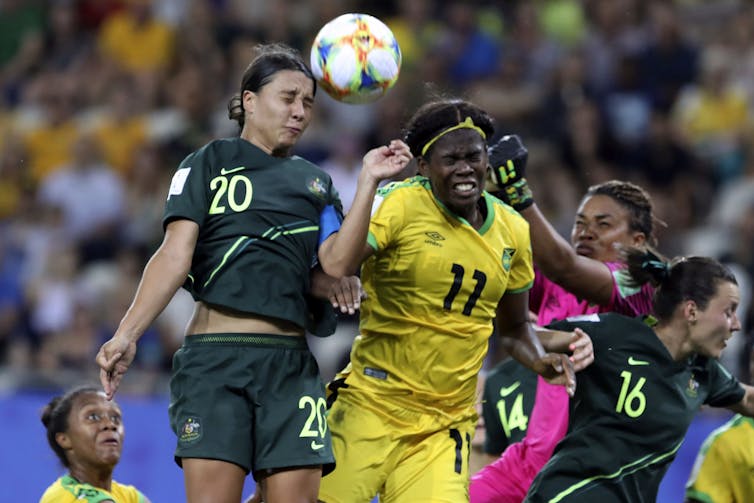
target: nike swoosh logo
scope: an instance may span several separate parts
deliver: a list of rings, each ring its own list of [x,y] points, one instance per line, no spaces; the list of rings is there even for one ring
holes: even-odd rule
[[[509,395],[514,391],[520,386],[520,381],[517,381],[512,385],[508,387],[502,388],[500,390],[500,395],[501,397],[505,397]]]
[[[647,361],[637,360],[632,357],[628,357],[628,364],[634,366],[650,365],[651,364]]]
[[[324,444],[320,444],[313,440],[311,443],[311,446],[312,450],[318,450],[323,448],[324,446]]]
[[[243,170],[246,168],[244,166],[240,166],[235,168],[226,170],[227,169],[223,168],[220,170],[220,174],[223,175],[225,175],[239,171]]]

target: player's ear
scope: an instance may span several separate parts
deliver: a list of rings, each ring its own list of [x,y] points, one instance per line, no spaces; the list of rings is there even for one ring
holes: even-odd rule
[[[248,90],[244,90],[242,94],[242,105],[245,113],[253,114],[256,103],[257,95],[253,92]]]
[[[72,445],[70,438],[66,433],[60,432],[55,435],[55,441],[64,449],[69,449],[73,446]]]
[[[422,176],[429,177],[429,168],[428,163],[423,156],[420,156],[415,158],[417,169],[418,174]]]
[[[642,232],[635,232],[632,236],[632,246],[639,247],[646,245],[646,235]]]

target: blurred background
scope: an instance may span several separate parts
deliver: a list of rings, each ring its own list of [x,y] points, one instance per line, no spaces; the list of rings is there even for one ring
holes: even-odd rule
[[[62,471],[46,443],[38,411],[51,396],[77,383],[98,382],[94,356],[101,343],[110,337],[131,300],[145,262],[162,239],[162,211],[171,175],[184,156],[214,138],[238,135],[237,125],[227,119],[227,101],[237,91],[255,43],[283,41],[299,49],[308,62],[311,42],[322,24],[345,12],[364,12],[379,17],[394,31],[404,55],[398,84],[375,105],[341,105],[318,91],[314,119],[296,151],[330,172],[347,207],[353,195],[363,152],[400,135],[403,122],[427,98],[439,95],[462,95],[487,109],[497,120],[497,135],[518,132],[530,150],[529,177],[537,202],[557,229],[567,237],[581,195],[589,185],[617,177],[639,183],[651,192],[659,219],[659,249],[667,255],[712,254],[733,267],[742,289],[741,318],[744,329],[732,339],[724,356],[725,366],[748,383],[746,360],[753,336],[751,282],[754,271],[754,6],[742,0],[576,0],[464,1],[146,0],[0,0],[0,429],[6,438],[0,461],[0,483],[19,501],[34,501]],[[167,420],[167,379],[172,353],[179,347],[193,302],[182,290],[140,341],[137,359],[118,392],[129,437],[115,479],[136,485],[156,503],[184,501],[182,474],[171,458],[175,442]],[[659,501],[682,501],[682,488],[701,439],[728,416],[706,412],[695,423],[662,488]],[[326,380],[345,362],[357,326],[354,318],[343,318],[335,337],[310,340]]]

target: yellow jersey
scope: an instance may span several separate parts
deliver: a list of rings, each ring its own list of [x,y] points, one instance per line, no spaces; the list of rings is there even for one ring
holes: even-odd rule
[[[368,242],[376,251],[362,266],[361,277],[367,297],[361,305],[360,332],[352,347],[348,385],[393,397],[405,396],[409,403],[449,411],[473,406],[476,390],[476,378],[485,357],[499,300],[507,292],[515,293],[527,291],[532,285],[534,276],[528,223],[511,208],[486,192],[480,202],[486,206],[486,220],[478,231],[462,218],[454,214],[435,198],[427,178],[419,176],[400,182],[395,182],[379,190],[373,206]]]
[[[737,415],[709,435],[701,447],[686,488],[686,497],[706,503],[741,503],[754,501],[754,419]]]
[[[148,503],[147,498],[133,486],[120,484],[113,480],[109,491],[86,484],[81,483],[69,475],[64,475],[55,481],[45,492],[38,503]]]

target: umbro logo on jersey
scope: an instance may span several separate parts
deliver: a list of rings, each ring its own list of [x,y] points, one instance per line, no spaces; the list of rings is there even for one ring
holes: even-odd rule
[[[647,361],[640,360],[634,359],[632,356],[628,358],[628,364],[634,366],[640,366],[649,365],[651,364]]]
[[[440,241],[444,241],[446,239],[440,233],[433,231],[425,232],[425,234],[429,239],[425,240],[425,243],[433,246],[442,247]]]

